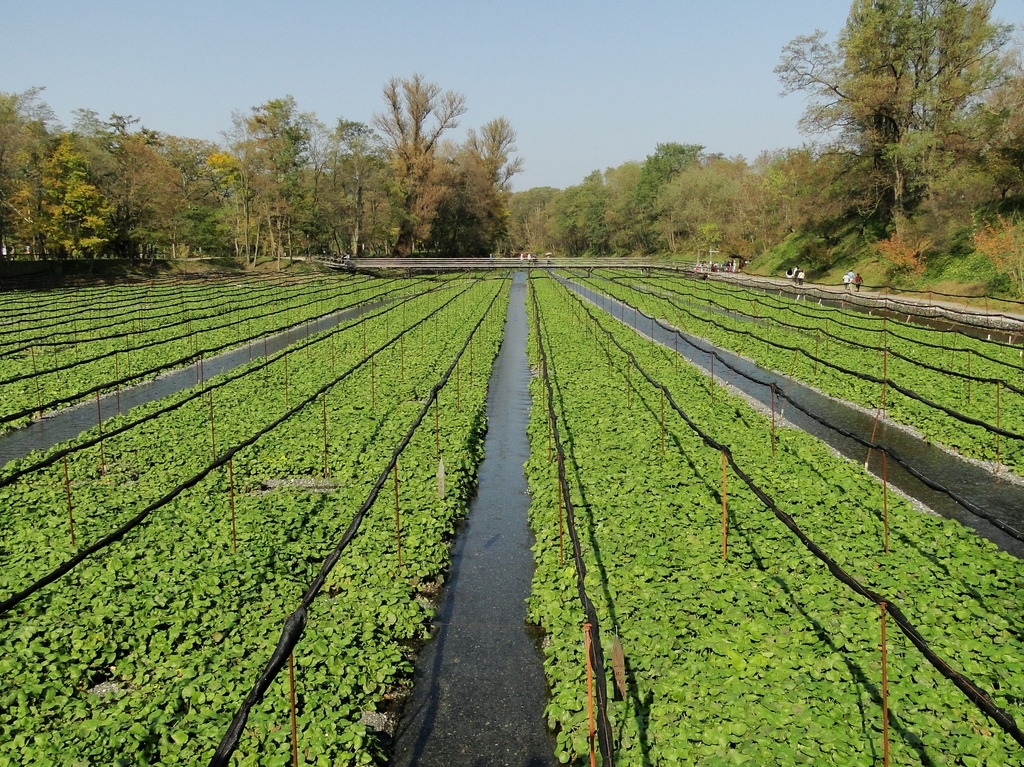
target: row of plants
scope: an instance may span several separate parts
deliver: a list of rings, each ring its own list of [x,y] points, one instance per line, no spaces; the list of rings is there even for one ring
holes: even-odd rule
[[[250,290],[274,283],[284,286],[300,284],[310,279],[310,275],[270,274],[247,275],[210,273],[192,276],[188,280],[160,278],[133,283],[10,291],[0,311],[0,346],[7,346],[20,334],[39,341],[50,337],[69,339],[82,332],[84,327],[109,328],[134,318],[140,321],[151,314],[165,317],[191,310],[199,312],[204,309],[203,294],[214,290],[220,298],[243,297]]]
[[[1015,344],[1021,334],[997,332],[980,327],[932,318],[909,307],[894,304],[888,296],[856,295],[857,303],[847,302],[848,294],[828,293],[815,301],[813,295],[774,293],[725,282],[681,280],[661,276],[643,280],[643,284],[659,287],[669,293],[689,298],[697,295],[704,303],[753,320],[769,320],[772,326],[787,327],[826,338],[837,336],[838,340],[915,358],[918,353],[922,354],[920,362],[927,364],[936,350],[944,353],[943,364],[951,371],[967,376],[1000,378],[1007,383],[1024,384],[1024,365],[1021,346]]]
[[[954,522],[919,513],[865,472],[797,429],[772,430],[770,419],[710,382],[706,375],[582,302],[551,279],[534,279],[541,329],[574,504],[588,572],[587,591],[597,606],[606,653],[617,636],[624,651],[625,694],[609,705],[620,765],[807,764],[878,764],[883,757],[882,672],[879,608],[834,578],[730,468],[723,474],[723,458],[671,407],[674,400],[701,431],[729,449],[737,465],[846,572],[900,606],[939,655],[970,678],[1018,721],[1024,720],[1023,564]],[[589,751],[587,687],[581,611],[569,554],[560,539],[562,520],[542,381],[533,384],[532,453],[528,466],[537,567],[528,615],[546,631],[545,665],[552,690],[547,719],[558,731],[558,758],[564,763],[585,765]],[[890,623],[886,646],[888,729],[892,764],[1020,765],[1021,747],[973,705]],[[644,373],[669,389],[671,402],[644,378]],[[727,549],[723,556],[723,497],[727,516]],[[890,553],[884,553],[884,518],[890,529]],[[529,353],[540,371],[536,336]],[[613,689],[611,675],[596,682]]]
[[[1019,388],[1019,371],[1008,376],[1008,368],[973,355],[973,376],[990,378],[995,383],[966,380],[951,373],[950,357],[958,350],[965,358],[985,341],[958,335],[960,346],[939,349],[885,336],[881,348],[864,348],[871,340],[865,330],[855,330],[856,312],[848,312],[845,329],[829,315],[797,329],[784,309],[749,316],[703,297],[698,283],[682,280],[668,288],[635,279],[629,282],[582,278],[578,281],[693,335],[708,339],[717,346],[749,358],[762,367],[796,378],[826,393],[871,409],[883,408],[887,417],[916,429],[932,440],[977,459],[1000,462],[1019,472],[1024,471],[1024,397],[1008,386]],[[907,352],[905,360],[886,350]],[[928,330],[916,329],[918,336],[926,336]]]
[[[142,340],[150,333],[174,329],[191,331],[196,325],[234,314],[241,306],[257,315],[271,306],[274,299],[304,294],[316,295],[335,286],[307,275],[285,281],[266,275],[259,275],[251,281],[237,279],[227,284],[223,280],[203,279],[202,284],[179,285],[173,293],[155,297],[148,288],[136,287],[133,293],[119,292],[119,303],[105,310],[100,304],[83,301],[73,308],[42,313],[30,318],[27,312],[0,319],[0,356],[8,356],[35,347],[38,354],[49,350],[53,346],[73,346],[120,339],[129,334]],[[37,292],[40,301],[44,301],[43,294]]]
[[[154,377],[167,368],[182,365],[224,349],[315,320],[337,311],[420,288],[415,281],[376,281],[324,279],[285,288],[276,283],[259,284],[251,297],[229,301],[227,306],[219,306],[216,290],[207,294],[213,310],[201,316],[188,315],[187,319],[167,322],[165,317],[154,319],[152,326],[140,327],[135,314],[127,316],[118,333],[85,341],[25,347],[0,359],[0,381],[5,391],[1,430],[23,425],[54,401],[63,406],[93,395]]]
[[[327,331],[265,368],[253,363],[254,373],[206,398],[126,433],[104,445],[104,471],[94,448],[71,456],[68,471],[78,533],[83,541],[101,534],[274,419],[293,414],[221,468],[152,513],[144,524],[15,607],[4,619],[0,675],[0,761],[12,764],[193,764],[207,761],[276,643],[286,617],[333,547],[423,404],[424,399],[482,317],[486,317],[439,401],[399,460],[395,492],[382,494],[310,611],[310,622],[294,656],[299,750],[306,764],[370,764],[382,761],[382,747],[366,716],[388,703],[410,675],[410,647],[427,633],[431,594],[447,565],[449,540],[471,490],[482,443],[487,372],[501,338],[505,282],[454,280],[449,289],[424,295],[343,330]],[[4,522],[2,588],[5,594],[76,549],[70,543],[62,466],[57,465],[0,490],[0,503],[18,514]],[[237,764],[285,764],[291,760],[288,681],[285,677],[252,713],[237,752]],[[444,460],[445,489],[440,498],[437,469]],[[396,507],[400,509],[401,565],[398,560]]]
[[[191,390],[181,392],[170,399],[186,403],[170,411],[164,399],[103,422],[103,432],[112,434],[94,448],[68,456],[68,481],[85,513],[79,512],[77,526],[85,541],[96,539],[133,516],[134,510],[152,502],[208,465],[231,440],[240,441],[283,415],[330,379],[315,360],[327,360],[335,376],[373,351],[374,334],[388,338],[431,312],[450,310],[467,285],[453,282],[448,290],[393,304],[352,323],[334,328],[263,360],[256,360],[226,376],[224,387],[218,377],[208,382],[209,396],[196,398]],[[66,494],[62,461],[6,484],[5,491],[19,501],[9,515],[0,543],[15,563],[21,555],[42,574],[74,552],[55,548],[38,553],[36,541],[17,542],[21,537],[41,534],[46,538],[67,526],[67,521],[48,513],[50,500],[37,497],[37,490],[50,491],[56,500]],[[403,336],[393,347],[382,351],[343,382],[340,392],[351,386],[365,386],[376,401],[376,367],[403,353],[410,341]],[[8,466],[12,471],[37,464],[41,456],[31,455]],[[161,462],[152,466],[146,445],[160,444]],[[88,477],[103,480],[78,487],[80,470]],[[37,574],[24,570],[9,577],[32,578]],[[77,438],[80,444],[95,436],[90,431]],[[246,403],[260,400],[259,411],[253,411]],[[382,391],[380,407],[387,413],[386,397]],[[117,434],[122,424],[131,425],[128,431]],[[285,454],[285,461],[306,459]],[[288,424],[283,424],[275,431],[285,433]],[[36,525],[42,523],[50,528],[39,531]]]

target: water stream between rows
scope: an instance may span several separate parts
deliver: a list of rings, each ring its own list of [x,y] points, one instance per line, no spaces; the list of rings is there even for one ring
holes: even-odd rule
[[[251,341],[246,344],[187,366],[166,372],[153,379],[101,396],[98,401],[93,399],[50,413],[0,437],[0,467],[13,460],[23,458],[33,451],[44,451],[73,438],[111,417],[128,412],[131,408],[163,398],[197,385],[210,378],[230,371],[253,360],[274,354],[314,333],[331,328],[380,307],[385,302],[377,301],[315,318],[278,333]]]
[[[734,374],[720,365],[714,376],[766,407],[771,408],[771,383],[803,407],[830,423],[866,440],[871,440],[875,422],[875,414],[825,395],[786,376],[763,369],[750,360],[713,346],[710,342],[652,322],[630,306],[576,282],[562,279],[563,283],[596,306],[641,334],[669,348],[677,348],[686,359],[707,371],[711,370],[711,354],[694,348],[687,341],[691,339],[740,371]],[[873,441],[891,448],[915,469],[1018,530],[1024,530],[1024,485],[999,475],[986,467],[941,449],[891,422],[879,420]],[[888,463],[888,478],[890,483],[943,517],[955,519],[1017,557],[1024,557],[1024,544],[968,511],[945,494],[930,488],[893,461]],[[795,408],[780,410],[776,404],[777,412],[795,426],[820,439],[851,460],[864,464],[867,451],[860,443],[824,426]],[[881,474],[881,456],[874,450],[868,468],[877,475]]]
[[[531,403],[529,388],[530,373],[526,353],[527,326],[525,272],[514,275],[504,336],[488,387],[485,456],[479,468],[478,489],[455,544],[451,568],[431,638],[417,660],[412,699],[397,732],[391,767],[477,767],[481,765],[514,765],[518,767],[554,766],[554,740],[543,723],[547,692],[537,634],[526,625],[526,604],[534,568],[527,514],[530,501],[523,467],[530,454],[527,433]]]

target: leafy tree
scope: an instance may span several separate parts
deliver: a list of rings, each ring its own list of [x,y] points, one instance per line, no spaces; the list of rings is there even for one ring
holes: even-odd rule
[[[304,206],[308,200],[308,189],[303,185],[304,171],[308,168],[310,147],[315,121],[311,114],[299,113],[294,97],[286,96],[253,108],[247,120],[248,133],[252,144],[249,159],[254,170],[253,179],[257,208],[268,237],[270,254],[280,261],[284,255],[296,252],[299,248],[295,238],[298,226],[306,210]]]
[[[605,185],[603,175],[598,171],[594,171],[579,185],[567,188],[562,195],[552,201],[550,208],[555,249],[570,256],[580,256],[586,254],[599,256],[611,253],[610,230],[606,213],[608,205],[609,191]]]
[[[724,238],[724,228],[733,215],[738,187],[727,171],[728,161],[713,161],[707,164],[693,165],[675,175],[665,187],[659,197],[659,206],[664,212],[661,221],[664,237],[672,252],[679,252],[685,248],[701,251],[716,248]]]
[[[31,88],[20,93],[0,93],[0,240],[1,252],[11,256],[27,247],[38,255],[44,252],[40,223],[42,200],[42,170],[44,161],[50,150],[51,130],[56,124],[52,110],[41,101],[42,88]]]
[[[508,240],[508,229],[510,186],[512,177],[521,172],[524,164],[522,158],[511,156],[516,150],[516,133],[507,118],[499,117],[483,125],[479,134],[471,129],[461,156],[465,178],[474,180],[469,187],[478,198],[473,205],[478,209],[482,227],[481,240],[474,249],[480,254],[484,255],[497,249],[499,244]]]
[[[328,155],[328,183],[330,191],[328,207],[328,222],[334,249],[339,252],[363,253],[366,238],[385,239],[389,212],[386,187],[387,173],[387,154],[379,136],[365,123],[339,119],[331,137]]]
[[[171,171],[170,187],[163,203],[162,219],[171,257],[187,256],[199,252],[210,254],[222,254],[226,251],[225,244],[231,240],[220,219],[221,209],[224,203],[218,179],[210,161],[218,149],[214,144],[201,140],[163,135],[158,151]]]
[[[965,140],[978,131],[977,104],[1003,77],[1001,51],[1007,39],[1008,29],[989,20],[994,0],[854,0],[847,24],[835,45],[827,43],[822,32],[798,38],[786,46],[777,71],[787,92],[804,91],[812,101],[801,123],[804,130],[833,135],[836,149],[868,160],[858,183],[870,190],[874,214],[887,223],[911,215],[928,192],[933,180],[964,153]]]
[[[895,231],[886,239],[877,242],[876,249],[881,258],[890,265],[890,269],[894,274],[907,273],[917,276],[921,275],[926,267],[925,254],[932,245],[927,239],[921,238],[912,239],[899,231]]]
[[[75,145],[75,136],[65,132],[59,138],[55,148],[44,164],[43,173],[44,188],[42,233],[49,251],[60,257],[96,257],[101,255],[111,236],[110,221],[114,208],[90,178],[90,171],[84,155]]]
[[[626,162],[619,166],[605,171],[604,178],[607,190],[607,208],[605,216],[610,232],[610,244],[614,251],[622,253],[637,253],[644,254],[650,251],[651,242],[648,236],[649,228],[646,220],[638,209],[636,201],[636,190],[643,166],[637,162]]]
[[[462,95],[452,91],[441,92],[440,86],[428,82],[418,73],[408,79],[392,78],[382,89],[387,110],[374,116],[374,124],[380,131],[391,156],[396,194],[399,200],[400,212],[394,255],[407,256],[412,252],[415,239],[428,236],[439,198],[437,156],[440,140],[444,134],[458,125],[458,120],[466,111],[465,100]]]
[[[634,193],[635,211],[636,245],[641,252],[652,253],[668,244],[659,238],[657,222],[661,217],[663,212],[659,207],[659,199],[665,187],[673,177],[684,169],[700,161],[704,146],[669,142],[656,145],[654,153],[646,158],[640,169]]]
[[[551,187],[536,187],[512,195],[509,204],[510,217],[509,222],[510,247],[514,251],[544,252],[553,240],[549,231],[551,217],[548,212],[548,207],[562,194],[561,190]]]
[[[997,270],[1009,276],[1018,295],[1024,295],[1024,222],[1000,217],[974,234],[973,241],[976,251],[990,260]]]

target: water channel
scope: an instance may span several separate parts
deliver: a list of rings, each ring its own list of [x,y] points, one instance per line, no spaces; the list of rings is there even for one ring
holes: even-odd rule
[[[314,333],[331,328],[382,306],[386,301],[377,301],[318,317],[273,335],[258,339],[220,354],[163,374],[154,379],[100,397],[98,404],[94,399],[50,413],[0,437],[0,467],[35,450],[47,450],[60,443],[73,438],[103,421],[136,407],[182,391],[259,358],[276,353]]]
[[[391,767],[480,767],[488,764],[515,767],[555,766],[553,737],[546,731],[543,714],[548,694],[537,637],[525,624],[526,600],[530,592],[533,564],[527,517],[529,499],[523,467],[530,453],[526,431],[531,403],[528,388],[530,374],[526,353],[527,324],[525,274],[519,271],[514,278],[504,336],[489,384],[487,407],[488,426],[478,488],[454,548],[452,565],[431,638],[418,658],[412,698],[397,732]]]
[[[801,406],[832,424],[869,441],[875,424],[874,414],[833,399],[788,377],[765,370],[749,360],[713,346],[709,342],[654,323],[632,307],[570,280],[561,281],[596,306],[643,335],[669,348],[678,348],[681,355],[705,370],[711,370],[711,354],[693,348],[686,340],[692,339],[737,369],[740,375],[716,371],[716,378],[736,388],[766,407],[771,408],[771,383]],[[914,468],[1017,530],[1024,530],[1024,485],[1000,476],[983,467],[945,451],[892,424],[880,421],[873,441],[890,448]],[[1017,557],[1024,557],[1024,544],[968,511],[945,494],[930,488],[894,462],[888,462],[888,478],[890,483],[943,517],[955,519]],[[794,407],[781,413],[789,422],[820,439],[853,461],[864,463],[867,451],[860,443],[824,426]],[[881,473],[880,457],[875,450],[869,468],[877,475]],[[763,382],[757,383],[743,376],[749,376]]]

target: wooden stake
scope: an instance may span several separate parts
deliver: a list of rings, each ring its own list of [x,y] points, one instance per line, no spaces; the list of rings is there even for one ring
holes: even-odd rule
[[[30,346],[30,355],[32,363],[33,373],[33,380],[35,388],[36,400],[36,408],[39,416],[42,416],[41,403],[41,397],[39,379],[35,357],[34,346]]]
[[[661,390],[660,405],[660,416],[661,438],[661,452],[664,457],[666,449],[665,446],[665,395],[663,390]]]
[[[716,354],[712,351],[710,362],[710,377],[709,381],[710,397],[711,402],[714,403],[715,389],[715,379],[714,366]]]
[[[884,541],[884,551],[887,555],[890,551],[889,519],[888,506],[888,488],[887,465],[887,451],[881,450],[882,462],[883,498],[883,519]]]
[[[439,392],[434,401],[435,423],[435,458],[440,459],[439,428]]]
[[[290,712],[292,743],[292,759],[293,767],[298,767],[299,763],[298,750],[297,724],[296,707],[295,677],[294,664],[294,655],[292,652],[289,656],[289,677],[290,699]]]
[[[996,428],[1001,429],[1001,381],[997,381],[996,386]],[[997,432],[995,436],[995,450],[996,454],[995,471],[998,475],[1001,461],[1000,449],[1001,445],[1000,434]]]
[[[564,565],[564,532],[563,509],[563,501],[561,481],[558,479],[557,498],[558,515],[559,533],[559,541],[560,565]],[[557,461],[560,468],[562,461],[562,456],[558,455]],[[556,476],[558,477],[562,476],[560,470]]]
[[[326,478],[330,476],[328,461],[329,450],[328,439],[327,416],[327,391],[322,393],[322,425],[323,447],[323,476]]]
[[[584,627],[588,707],[590,761],[591,767],[596,767],[596,731],[594,705],[594,689],[593,670],[591,662],[591,624],[587,622]]]
[[[213,388],[208,393],[210,397],[210,449],[213,454],[213,460],[217,461],[217,433],[214,429],[213,422]]]
[[[289,384],[289,363],[288,365],[289,356],[286,352],[283,359],[284,365],[284,389],[286,410],[290,407]]]
[[[98,423],[98,430],[100,438],[99,444],[100,452],[100,471],[101,475],[106,475],[104,444],[104,440],[102,426],[102,416],[99,391],[96,394],[96,400]]]
[[[120,379],[118,359],[119,355],[115,350],[114,355],[115,381],[116,399],[116,411],[119,416],[121,414],[120,391]]]

